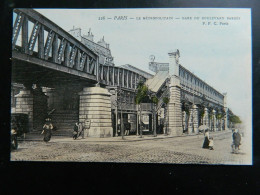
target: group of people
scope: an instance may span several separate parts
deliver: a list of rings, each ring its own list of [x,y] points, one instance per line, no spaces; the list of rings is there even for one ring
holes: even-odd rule
[[[82,136],[82,139],[86,139],[84,137],[84,133],[85,127],[81,124],[83,123],[80,123],[76,122],[74,126],[73,133],[73,138],[75,141],[78,137]]]
[[[129,135],[130,133],[131,127],[131,123],[127,122],[128,123],[123,123],[124,127],[124,135]],[[121,124],[118,124],[117,129],[119,134],[119,131],[121,134]]]
[[[233,140],[231,145],[232,149],[232,153],[238,154],[239,147],[241,144],[241,136],[239,132],[238,133],[238,129],[234,129],[236,130],[232,130],[232,140]],[[214,150],[213,145],[214,147],[213,137],[209,135],[209,132],[207,128],[205,131],[204,138],[204,140],[202,148],[207,149]]]
[[[43,141],[44,140],[46,143],[50,141],[52,134],[53,126],[50,118],[46,118],[42,133],[40,133],[44,135]],[[231,145],[232,149],[232,153],[238,154],[239,147],[241,144],[241,136],[238,131],[238,129],[234,129],[236,130],[232,130],[232,137],[233,141]],[[76,122],[73,129],[73,136],[72,136],[74,140],[81,136],[83,140],[84,138],[84,131],[87,129],[86,124],[81,124],[83,123]],[[214,150],[214,144],[213,137],[209,135],[209,131],[210,130],[206,129],[204,135],[204,140],[202,148],[212,150]],[[127,126],[125,126],[125,135],[129,135],[130,125],[130,124]],[[13,127],[12,129],[12,136],[13,134],[14,138],[16,133]],[[12,147],[17,148],[17,146],[16,144],[12,144],[15,145]],[[16,142],[17,143],[18,142],[14,139]]]
[[[232,136],[233,140],[233,143],[231,145],[232,149],[232,153],[238,154],[239,147],[241,144],[241,136],[239,132],[238,133],[238,129],[236,129],[231,132],[233,132]]]
[[[209,132],[207,128],[205,131],[204,138],[204,142],[202,148],[213,150],[215,149],[213,147],[214,145],[213,137],[211,137],[209,136]]]
[[[52,135],[52,131],[54,128],[54,127],[51,121],[51,117],[50,119],[49,117],[45,119],[45,124],[43,126],[43,131],[40,133],[44,135],[43,141],[47,143],[48,142],[50,141]],[[75,141],[78,137],[82,136],[82,139],[86,139],[84,137],[84,131],[86,128],[86,126],[81,123],[77,122],[76,122],[73,129],[73,134],[72,136]]]

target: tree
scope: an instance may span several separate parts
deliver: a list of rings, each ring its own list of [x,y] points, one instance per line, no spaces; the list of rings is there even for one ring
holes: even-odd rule
[[[160,100],[156,97],[154,95],[151,99],[153,103],[157,105],[159,101]]]
[[[233,115],[229,117],[230,122],[231,122],[235,124],[239,123],[243,123],[242,122],[238,116],[234,115]]]
[[[157,105],[159,101],[157,97],[153,94],[143,82],[139,82],[137,88],[137,93],[135,101],[138,106],[138,109],[139,111],[141,117],[142,115],[141,103],[148,102],[150,102],[156,105]],[[154,121],[153,126],[154,124],[154,136],[156,136],[156,116],[155,109],[156,109],[154,105],[153,111],[153,115]],[[142,127],[140,130],[141,138],[142,136]],[[141,123],[142,123],[141,119],[140,122]]]
[[[240,116],[235,115],[230,108],[229,110],[228,108],[227,115],[227,116],[231,126],[229,127],[232,127],[232,124],[238,124],[242,123],[242,122],[239,117]]]

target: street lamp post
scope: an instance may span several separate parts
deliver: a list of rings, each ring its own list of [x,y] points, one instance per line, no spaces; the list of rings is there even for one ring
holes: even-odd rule
[[[143,138],[142,132],[143,132],[142,117],[141,111],[140,110],[140,117],[139,115],[140,119],[140,138]],[[141,105],[139,106],[141,107]],[[143,108],[139,108],[141,109]]]
[[[153,114],[154,118],[153,116],[154,119],[153,123],[154,121],[153,125],[154,123],[154,132],[153,133],[155,138],[157,136],[156,129],[157,131],[156,118],[156,113],[155,109],[156,107],[154,103],[153,106],[154,104],[153,110]]]
[[[153,130],[153,134],[155,138],[157,136],[156,133],[156,114],[155,109],[156,107],[154,102],[153,101],[153,97],[156,97],[154,96],[153,96],[152,92],[149,92],[148,95],[151,101],[151,107],[152,115],[153,121],[152,119],[153,123],[152,121]]]

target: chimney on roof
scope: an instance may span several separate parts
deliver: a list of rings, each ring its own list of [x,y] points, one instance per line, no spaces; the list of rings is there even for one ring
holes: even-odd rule
[[[83,36],[85,38],[91,41],[93,41],[93,38],[94,36],[91,31],[91,28],[89,28],[88,34]]]

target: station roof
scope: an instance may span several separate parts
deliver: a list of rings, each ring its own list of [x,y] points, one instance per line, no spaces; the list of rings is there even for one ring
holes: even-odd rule
[[[164,83],[166,79],[167,79],[169,74],[168,71],[159,71],[158,73],[151,78],[147,80],[145,84],[146,84],[151,91],[157,93],[158,91]]]

